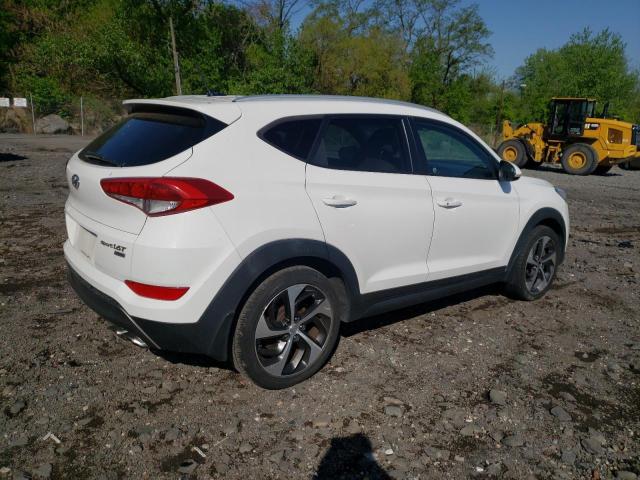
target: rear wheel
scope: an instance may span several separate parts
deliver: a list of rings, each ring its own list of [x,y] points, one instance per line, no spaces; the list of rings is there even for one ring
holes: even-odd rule
[[[340,302],[330,281],[318,271],[304,266],[297,266],[282,270],[265,279],[248,298],[239,316],[232,344],[234,366],[259,386],[270,389],[287,388],[308,378],[318,371],[331,355],[336,344],[341,320]]]
[[[608,173],[612,168],[612,166],[610,165],[598,165],[594,171],[595,174],[598,175],[604,175]]]
[[[498,148],[498,153],[502,159],[516,164],[518,167],[523,168],[528,161],[526,149],[523,143],[517,140],[511,139],[503,142]]]
[[[516,298],[530,301],[542,297],[550,287],[555,276],[561,253],[562,243],[555,231],[545,225],[539,225],[532,230],[523,249],[519,252],[514,262],[509,279],[506,286],[507,293]]]
[[[575,175],[588,175],[594,172],[598,164],[598,155],[594,148],[586,144],[577,143],[569,146],[563,150],[561,162],[565,172]]]

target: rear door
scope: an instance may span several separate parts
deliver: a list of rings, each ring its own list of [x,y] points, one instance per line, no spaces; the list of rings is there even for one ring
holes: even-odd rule
[[[222,130],[227,125],[215,119],[189,109],[152,105],[133,105],[131,114],[111,129],[98,137],[69,161],[66,172],[69,187],[68,210],[77,212],[98,223],[132,234],[139,234],[147,217],[142,211],[108,197],[103,192],[100,183],[102,179],[122,177],[145,177],[162,176],[178,165],[189,159],[192,153],[192,146]]]
[[[497,161],[479,142],[462,130],[452,125],[430,120],[413,118],[411,122],[420,162],[417,168],[424,173],[431,187],[434,203],[435,218],[432,241],[428,257],[429,280],[436,280],[505,266],[511,253],[510,247],[515,241],[519,220],[519,202],[517,194],[509,182],[500,182],[497,178]]]
[[[424,177],[413,175],[404,124],[400,117],[348,115],[331,117],[327,119],[319,137],[315,153],[307,166],[307,191],[317,212],[327,243],[341,250],[352,262],[359,280],[361,293],[365,293],[423,282],[427,279],[426,259],[431,237],[434,213],[429,186]]]

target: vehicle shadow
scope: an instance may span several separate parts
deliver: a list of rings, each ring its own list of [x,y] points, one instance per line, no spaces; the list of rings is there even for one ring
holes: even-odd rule
[[[28,157],[21,155],[10,153],[0,153],[0,163],[5,162],[9,162],[23,160],[28,158]]]
[[[222,362],[204,355],[183,353],[166,351],[154,349],[150,349],[151,352],[157,356],[173,364],[179,364],[189,366],[197,367],[216,368],[222,370],[232,371],[236,372],[231,362]]]
[[[489,295],[502,295],[499,283],[453,295],[425,303],[392,311],[387,313],[363,318],[356,321],[342,324],[340,331],[341,337],[350,337],[366,331],[373,330],[407,320],[412,318],[466,302],[478,298]],[[236,372],[231,362],[222,362],[203,355],[182,353],[150,349],[157,356],[173,364],[179,364],[198,367],[211,367]]]
[[[331,439],[330,447],[320,462],[317,470],[311,479],[316,480],[326,480],[338,478],[382,480],[391,480],[391,476],[378,464],[373,453],[371,442],[365,435],[360,433],[346,437],[335,437]]]
[[[412,318],[466,302],[478,298],[489,295],[503,295],[499,284],[494,284],[428,302],[378,315],[367,317],[348,323],[343,324],[341,328],[341,337],[349,337],[367,331],[376,329],[407,320]]]

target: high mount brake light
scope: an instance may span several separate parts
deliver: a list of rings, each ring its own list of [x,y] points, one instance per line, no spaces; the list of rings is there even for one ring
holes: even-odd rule
[[[142,177],[134,177],[130,178],[123,178],[103,179],[100,183],[103,190],[110,197],[138,208],[149,216],[160,216],[184,212],[229,201],[234,198],[233,194],[216,184],[207,180],[195,178],[173,177],[160,177],[156,178]]]

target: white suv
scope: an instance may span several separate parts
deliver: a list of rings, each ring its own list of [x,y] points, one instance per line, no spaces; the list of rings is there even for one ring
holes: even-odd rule
[[[521,177],[517,167],[501,159],[470,130],[438,111],[402,102],[351,97],[303,96],[210,97],[183,96],[154,100],[125,101],[129,116],[71,158],[66,171],[71,191],[65,209],[68,238],[64,246],[72,285],[84,302],[136,340],[153,348],[205,354],[222,361],[232,360],[236,368],[264,388],[284,388],[310,377],[326,362],[336,344],[341,323],[501,281],[514,296],[528,301],[541,297],[549,288],[567,245],[569,218],[563,192],[542,180]]]

